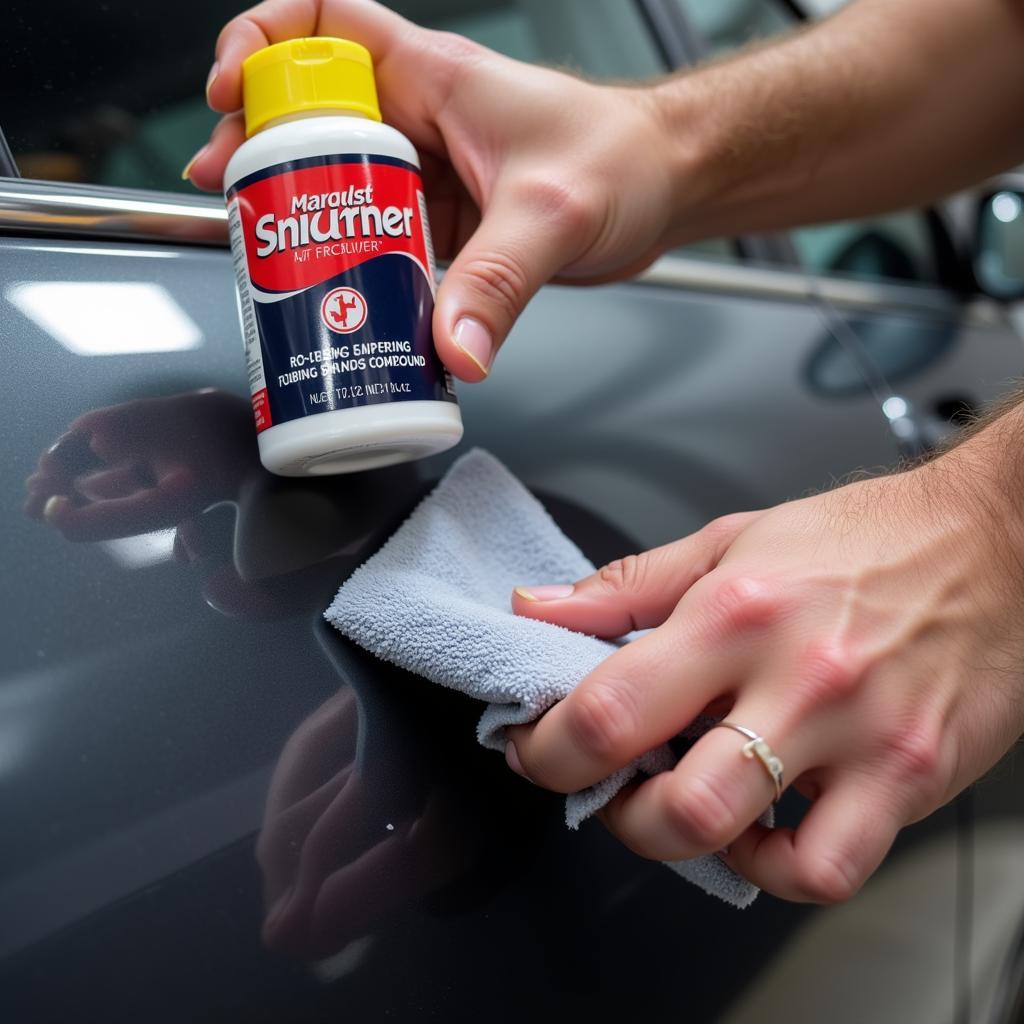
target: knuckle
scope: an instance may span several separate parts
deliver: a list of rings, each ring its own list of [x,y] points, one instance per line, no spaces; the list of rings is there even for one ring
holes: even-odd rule
[[[717,548],[728,543],[736,534],[741,524],[746,520],[748,513],[731,513],[716,518],[706,523],[701,529],[701,533],[711,546]]]
[[[834,702],[850,695],[856,690],[862,677],[855,656],[838,645],[830,642],[814,642],[807,646],[800,659],[794,678],[794,684],[799,690],[804,703],[813,707]]]
[[[712,851],[727,845],[739,830],[736,817],[717,785],[705,777],[698,776],[681,783],[670,777],[670,781],[676,784],[668,787],[663,799],[664,812],[667,823],[689,846],[702,851]]]
[[[916,788],[931,784],[937,785],[941,759],[940,731],[927,726],[909,727],[904,726],[891,729],[882,736],[883,757],[896,771],[902,780],[913,782]]]
[[[647,559],[641,555],[631,554],[607,564],[599,570],[599,578],[606,587],[615,592],[635,592],[642,588],[646,572]]]
[[[780,600],[763,581],[749,576],[734,576],[725,578],[718,583],[711,596],[711,605],[714,622],[726,633],[741,632],[770,625],[775,619],[780,609]]]
[[[800,890],[809,901],[822,904],[835,904],[845,902],[854,896],[859,891],[861,884],[853,867],[836,854],[818,856],[803,863],[798,870],[796,881]]]
[[[581,689],[575,699],[570,702],[569,729],[582,750],[603,762],[616,760],[623,756],[630,756],[629,740],[638,733],[639,714],[632,686],[620,680],[615,682],[603,682]]]
[[[508,321],[513,321],[529,297],[529,276],[520,258],[512,253],[494,251],[471,259],[463,269],[469,286],[486,301],[494,304]]]

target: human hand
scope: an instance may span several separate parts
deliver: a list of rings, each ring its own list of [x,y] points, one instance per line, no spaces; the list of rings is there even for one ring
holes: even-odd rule
[[[397,806],[385,787],[387,772],[361,766],[356,755],[360,729],[359,711],[353,692],[346,688],[324,703],[300,725],[285,744],[271,781],[256,854],[263,878],[266,909],[262,936],[270,949],[307,959],[320,959],[337,951],[416,899],[440,888],[466,869],[472,850],[462,809],[439,790],[422,792],[419,806]],[[381,811],[389,806],[393,820],[387,822]]]
[[[931,813],[984,773],[1024,731],[1022,584],[1013,515],[1000,513],[998,492],[978,470],[984,436],[912,471],[865,481],[765,511],[728,516],[679,541],[614,563],[575,585],[526,586],[512,596],[515,613],[610,638],[638,628],[657,627],[607,659],[537,723],[508,730],[508,764],[545,788],[566,792],[585,788],[675,735],[706,708],[762,735],[785,764],[786,780],[813,802],[797,829],[768,829],[754,823],[775,793],[763,766],[740,755],[745,739],[729,729],[714,728],[695,743],[673,770],[629,786],[601,812],[605,825],[631,849],[646,857],[672,861],[718,851],[729,866],[765,890],[791,900],[829,902],[850,898],[879,865],[900,828]]]
[[[173,526],[217,500],[231,496],[257,455],[249,403],[226,392],[209,389],[170,396],[136,400],[87,412],[72,423],[64,434],[41,456],[36,470],[26,481],[26,513],[55,527],[70,541],[91,541],[121,537]]]
[[[272,43],[312,34],[348,37],[365,45],[374,57],[384,120],[411,138],[421,155],[433,238],[440,257],[453,261],[439,289],[433,323],[437,353],[453,373],[469,382],[483,379],[512,324],[541,285],[555,275],[586,284],[625,276],[646,267],[667,245],[672,188],[667,162],[658,156],[667,143],[646,90],[593,85],[566,74],[513,61],[455,35],[419,28],[372,0],[270,0],[233,19],[220,34],[206,92],[212,107],[227,114],[184,173],[200,188],[220,190],[228,158],[244,140],[240,68],[244,57]]]

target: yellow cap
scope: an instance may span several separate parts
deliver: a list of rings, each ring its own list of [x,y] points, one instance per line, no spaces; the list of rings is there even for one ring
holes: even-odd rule
[[[352,41],[328,37],[313,37],[289,40],[261,49],[247,58],[242,65],[243,93],[247,138],[276,118],[304,111],[334,109],[353,111],[381,122],[371,56],[364,47]]]

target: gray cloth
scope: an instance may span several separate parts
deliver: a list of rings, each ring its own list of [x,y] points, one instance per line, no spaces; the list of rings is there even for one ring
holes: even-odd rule
[[[383,547],[343,584],[324,617],[344,634],[380,658],[487,703],[477,729],[480,743],[493,750],[504,750],[504,726],[531,722],[571,691],[578,682],[615,650],[618,645],[549,624],[511,614],[509,597],[516,584],[574,581],[595,571],[592,565],[556,525],[540,503],[491,455],[476,448],[460,458]],[[672,768],[677,759],[665,745],[592,787],[566,797],[566,823],[572,829],[605,804],[639,771],[650,775]],[[669,863],[668,867],[706,891],[741,908],[750,904],[759,890],[730,870],[716,855]]]

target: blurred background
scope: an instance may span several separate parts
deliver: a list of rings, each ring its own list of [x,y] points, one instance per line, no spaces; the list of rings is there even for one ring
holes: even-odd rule
[[[193,187],[180,179],[181,168],[208,137],[217,117],[205,106],[203,91],[217,34],[225,22],[249,5],[234,0],[149,5],[120,0],[89,4],[53,0],[42,19],[38,5],[19,0],[7,5],[2,125],[23,177],[188,192]],[[821,17],[843,4],[841,0],[672,0],[691,43],[686,53],[667,52],[652,12],[667,6],[611,0],[393,0],[391,7],[421,24],[460,33],[517,59],[571,68],[593,78],[639,80],[702,56],[715,56],[789,28],[803,18]],[[951,285],[953,276],[927,211],[912,211],[863,221],[815,226],[791,231],[784,245],[765,246],[756,255],[758,263],[798,263],[811,272]],[[687,249],[704,258],[730,261],[741,256],[733,240],[717,238]],[[952,202],[943,211],[954,238],[967,232],[974,208]]]

